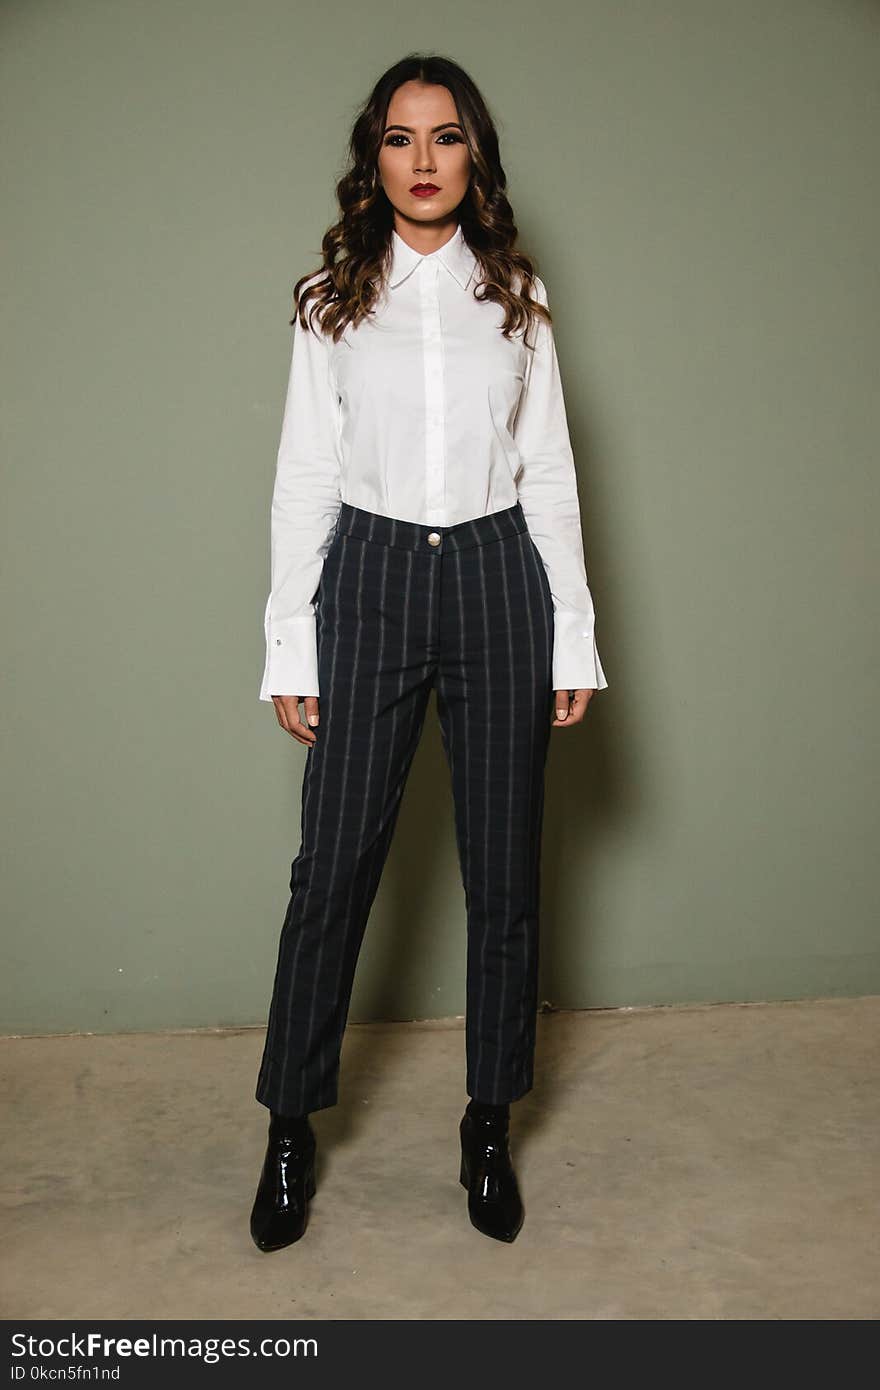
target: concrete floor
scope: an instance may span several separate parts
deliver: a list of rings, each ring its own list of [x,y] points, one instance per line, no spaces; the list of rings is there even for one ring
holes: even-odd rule
[[[704,1319],[872,1319],[880,1315],[878,1060],[880,997],[818,1001],[546,1014],[539,1019],[536,1086],[512,1108],[511,1145],[526,1208],[525,1225],[513,1245],[490,1241],[470,1227],[458,1174],[458,1122],[465,1102],[462,1022],[350,1026],[345,1037],[340,1104],[313,1117],[319,1146],[317,1189],[305,1238],[286,1250],[263,1255],[250,1243],[248,1216],[265,1147],[268,1112],[253,1099],[263,1030],[3,1039],[3,1318]]]

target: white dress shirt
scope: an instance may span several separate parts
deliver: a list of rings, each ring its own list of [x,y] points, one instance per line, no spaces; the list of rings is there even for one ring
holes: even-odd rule
[[[403,520],[443,528],[506,508],[519,501],[548,577],[554,608],[553,689],[607,688],[596,645],[594,608],[586,573],[575,470],[552,328],[541,320],[528,332],[535,351],[524,345],[522,329],[509,340],[501,334],[502,307],[472,297],[477,263],[459,226],[451,239],[431,255],[418,254],[394,230],[391,266],[374,315],[335,343],[315,325],[317,335],[294,323],[291,361],[271,508],[271,588],[264,614],[266,659],[260,695],[319,695],[314,599],[341,502]],[[546,287],[535,277],[535,297],[547,305]]]

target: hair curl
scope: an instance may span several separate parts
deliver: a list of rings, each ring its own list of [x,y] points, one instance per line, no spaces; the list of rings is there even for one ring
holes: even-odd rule
[[[323,272],[310,271],[294,285],[295,312],[291,322],[310,329],[315,312],[322,330],[338,341],[349,324],[358,325],[374,310],[390,262],[394,211],[379,179],[378,160],[391,99],[398,86],[410,80],[447,87],[453,97],[471,157],[471,175],[468,189],[457,210],[462,232],[479,265],[474,297],[499,303],[506,310],[501,330],[506,337],[522,328],[527,329],[536,317],[552,322],[548,308],[531,296],[536,275],[531,258],[515,247],[517,229],[506,193],[506,176],[500,160],[498,136],[484,98],[470,77],[455,61],[438,55],[411,53],[390,67],[378,80],[356,119],[349,139],[349,166],[335,187],[341,215],[322,239]]]

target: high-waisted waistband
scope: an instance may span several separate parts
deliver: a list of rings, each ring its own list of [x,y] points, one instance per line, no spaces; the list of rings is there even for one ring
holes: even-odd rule
[[[490,514],[448,526],[433,526],[397,519],[343,502],[338,515],[336,534],[345,534],[406,550],[438,554],[446,550],[461,550],[505,538],[527,530],[527,523],[520,503]]]

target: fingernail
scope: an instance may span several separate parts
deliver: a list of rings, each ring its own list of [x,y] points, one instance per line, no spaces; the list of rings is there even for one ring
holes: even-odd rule
[[[556,708],[556,715],[558,719],[566,719],[568,711],[563,708]]]
[[[308,721],[310,725],[314,726],[318,725],[319,721],[319,717],[316,713],[308,716]]]

